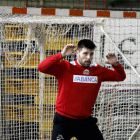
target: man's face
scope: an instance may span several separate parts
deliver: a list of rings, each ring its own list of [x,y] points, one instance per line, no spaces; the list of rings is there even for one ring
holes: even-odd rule
[[[82,66],[86,68],[89,67],[93,58],[94,50],[90,49],[88,49],[84,47],[85,48],[80,49],[82,50],[77,50],[76,54],[77,56],[77,60],[78,64],[80,64]]]

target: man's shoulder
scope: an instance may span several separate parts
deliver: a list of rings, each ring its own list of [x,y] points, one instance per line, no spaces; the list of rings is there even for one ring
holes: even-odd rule
[[[67,67],[69,67],[69,61],[63,60],[61,60],[58,64],[59,66],[65,69]]]

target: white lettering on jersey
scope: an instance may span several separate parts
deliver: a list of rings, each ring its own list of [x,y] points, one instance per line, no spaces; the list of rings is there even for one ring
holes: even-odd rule
[[[96,76],[89,76],[77,75],[73,75],[73,82],[84,83],[98,83],[98,77]]]

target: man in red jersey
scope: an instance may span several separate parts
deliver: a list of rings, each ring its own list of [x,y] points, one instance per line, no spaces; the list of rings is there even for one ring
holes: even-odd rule
[[[104,63],[111,64],[114,70],[107,69],[97,64],[91,64],[93,57],[94,53],[95,45],[91,40],[87,39],[83,39],[78,42],[77,51],[73,52],[76,47],[74,44],[69,44],[64,47],[63,51],[55,55],[51,56],[47,58],[38,65],[38,70],[44,73],[48,74],[53,75],[57,78],[58,84],[58,92],[56,104],[55,109],[56,107],[56,113],[54,119],[52,138],[52,140],[70,140],[74,136],[79,140],[103,140],[103,137],[101,133],[96,124],[98,119],[91,117],[92,112],[92,108],[96,100],[101,83],[105,81],[123,81],[126,77],[123,67],[117,61],[116,55],[114,53],[110,53],[106,56],[108,60]],[[59,61],[67,56],[76,55],[77,56],[77,60],[70,62],[63,60]]]

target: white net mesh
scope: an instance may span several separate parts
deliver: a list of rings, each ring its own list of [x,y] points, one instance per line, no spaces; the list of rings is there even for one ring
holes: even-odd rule
[[[139,117],[140,113],[139,106],[140,99],[139,95],[140,89],[140,82],[139,78],[140,68],[140,61],[139,63],[140,51],[139,46],[140,28],[139,19],[104,19],[103,23],[101,19],[97,19],[82,17],[70,17],[48,16],[15,15],[0,15],[0,79],[0,101],[0,139],[5,140],[15,139],[13,140],[23,139],[38,140],[38,139],[51,140],[52,126],[52,122],[55,111],[55,105],[57,93],[57,82],[54,76],[41,74],[37,69],[37,65],[44,59],[61,51],[66,44],[73,44],[77,45],[77,43],[80,39],[87,38],[93,40],[97,47],[94,54],[94,58],[93,62],[99,63],[99,64],[112,69],[109,65],[104,65],[105,55],[110,52],[115,52],[118,58],[118,61],[122,64],[125,69],[127,76],[126,80],[122,82],[108,82],[102,83],[96,103],[93,109],[93,115],[99,119],[98,125],[105,139],[110,140],[117,140],[124,139],[138,140],[140,136],[139,127],[140,121]],[[65,58],[70,61],[75,59],[75,56],[71,57]]]
[[[140,79],[139,80],[140,66],[139,60],[140,52],[139,47],[140,43],[138,38],[139,38],[140,27],[139,25],[140,19],[105,19],[103,25],[104,35],[100,27],[95,28],[95,33],[94,40],[97,46],[99,46],[96,51],[95,56],[95,60],[102,65],[104,65],[105,55],[109,52],[115,52],[118,58],[118,60],[123,66],[125,70],[127,76],[125,81],[117,83],[115,82],[108,83],[103,83],[95,106],[95,113],[99,120],[99,126],[103,133],[104,138],[111,140],[113,139],[118,140],[122,139],[126,140],[131,139],[136,140],[140,139],[139,127],[140,121],[139,116],[140,112],[139,107]],[[133,132],[137,129],[134,136],[132,136]],[[109,65],[105,67],[111,68]]]

